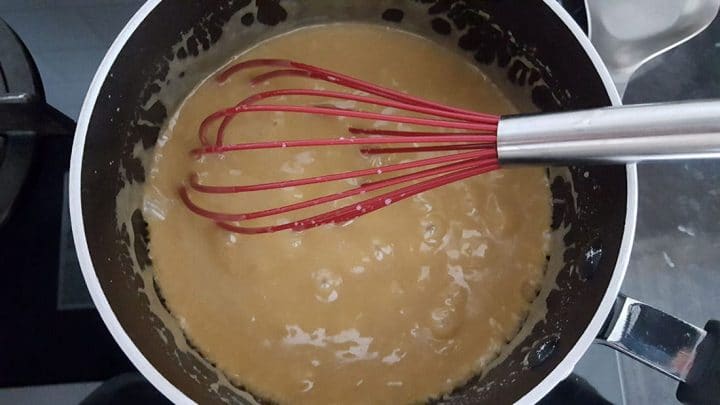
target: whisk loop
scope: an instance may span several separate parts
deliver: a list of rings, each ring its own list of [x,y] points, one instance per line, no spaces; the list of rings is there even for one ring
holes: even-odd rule
[[[270,233],[285,230],[300,231],[328,224],[344,223],[426,191],[499,168],[496,146],[499,116],[481,113],[444,105],[386,88],[322,68],[288,60],[276,59],[256,59],[235,64],[217,75],[217,81],[223,83],[238,73],[249,69],[274,68],[251,79],[250,84],[255,85],[281,77],[300,77],[327,82],[366,94],[358,94],[336,91],[304,89],[283,89],[260,92],[244,99],[235,106],[211,113],[200,125],[199,135],[200,146],[190,152],[195,156],[230,153],[239,151],[287,148],[337,147],[352,145],[366,146],[359,151],[368,155],[403,153],[455,151],[459,153],[417,159],[406,162],[319,176],[257,184],[223,186],[202,184],[197,174],[190,175],[186,186],[180,187],[179,194],[183,202],[193,213],[217,222],[220,227],[232,232],[244,234]],[[351,118],[375,122],[381,121],[429,128],[422,131],[387,130],[350,127],[348,137],[321,139],[281,140],[225,144],[226,129],[237,115],[255,112],[281,112]],[[364,183],[353,188],[288,205],[248,213],[222,213],[203,208],[192,201],[189,191],[208,194],[232,194],[295,187],[414,170],[420,170]],[[378,192],[394,186],[398,188],[314,216],[278,225],[266,226],[241,226],[241,222],[283,214],[313,207],[372,192]],[[365,105],[383,107],[417,114],[421,116],[394,115],[325,105],[333,101],[350,101]],[[260,102],[289,96],[320,97],[327,103],[320,105],[256,104]],[[220,120],[213,144],[208,138],[209,127]]]

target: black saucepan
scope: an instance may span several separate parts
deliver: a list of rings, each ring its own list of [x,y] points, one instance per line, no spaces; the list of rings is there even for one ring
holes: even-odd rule
[[[71,176],[71,209],[74,235],[83,272],[97,308],[116,340],[140,371],[162,392],[176,402],[220,403],[251,402],[253,397],[230,385],[222,374],[197,354],[164,308],[153,279],[140,191],[145,178],[144,156],[151,152],[167,116],[199,81],[227,59],[263,39],[306,25],[343,21],[359,21],[387,25],[417,33],[455,49],[479,65],[527,111],[568,110],[619,104],[619,97],[602,62],[584,34],[555,1],[341,0],[232,0],[172,1],[151,0],[139,11],[116,40],[96,74],[82,110],[73,149]],[[526,328],[487,375],[477,377],[445,398],[449,403],[487,403],[536,402],[567,376],[597,335],[613,332],[628,305],[616,300],[628,261],[635,227],[637,190],[635,166],[553,168],[549,172],[553,196],[553,248],[548,263],[548,279]]]

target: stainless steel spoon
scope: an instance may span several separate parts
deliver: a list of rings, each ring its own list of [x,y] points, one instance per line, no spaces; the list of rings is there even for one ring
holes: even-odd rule
[[[639,67],[649,60],[689,40],[702,31],[714,20],[720,8],[720,0],[584,0],[588,14],[589,36],[612,76],[621,98],[625,92],[629,80]]]

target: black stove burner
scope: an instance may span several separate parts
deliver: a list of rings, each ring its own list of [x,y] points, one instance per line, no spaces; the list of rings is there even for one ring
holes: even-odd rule
[[[28,51],[10,28],[0,19],[0,326],[0,387],[103,380],[133,369],[106,329],[91,302],[82,278],[72,242],[67,204],[67,177],[75,122],[46,104],[38,71]]]
[[[0,23],[0,131],[2,131],[2,150],[0,154],[0,225],[7,219],[29,169],[34,147],[34,139],[28,135],[28,129],[18,125],[15,117],[24,100],[37,97],[45,99],[37,70],[27,51],[11,29],[5,23]]]

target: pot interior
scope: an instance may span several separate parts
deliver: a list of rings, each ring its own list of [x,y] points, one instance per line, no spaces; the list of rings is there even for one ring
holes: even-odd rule
[[[455,49],[480,66],[523,111],[553,111],[610,105],[610,99],[592,62],[565,24],[543,2],[497,1],[431,1],[387,0],[370,2],[341,0],[287,1],[260,0],[208,1],[198,2],[160,2],[139,24],[115,58],[94,105],[85,104],[81,117],[90,114],[82,161],[81,194],[85,232],[95,274],[120,325],[151,364],[188,397],[200,403],[249,402],[252,398],[230,382],[191,346],[165,308],[152,276],[152,264],[148,254],[148,234],[142,211],[142,185],[145,180],[145,158],[150,155],[166,119],[193,87],[228,59],[260,41],[306,25],[346,21],[382,24],[416,33]],[[546,283],[523,330],[485,376],[479,376],[447,396],[444,402],[457,403],[485,401],[510,404],[531,390],[564,359],[589,324],[613,275],[625,226],[627,191],[625,167],[555,167],[548,170],[553,194],[553,234]],[[119,327],[106,319],[110,328]]]

